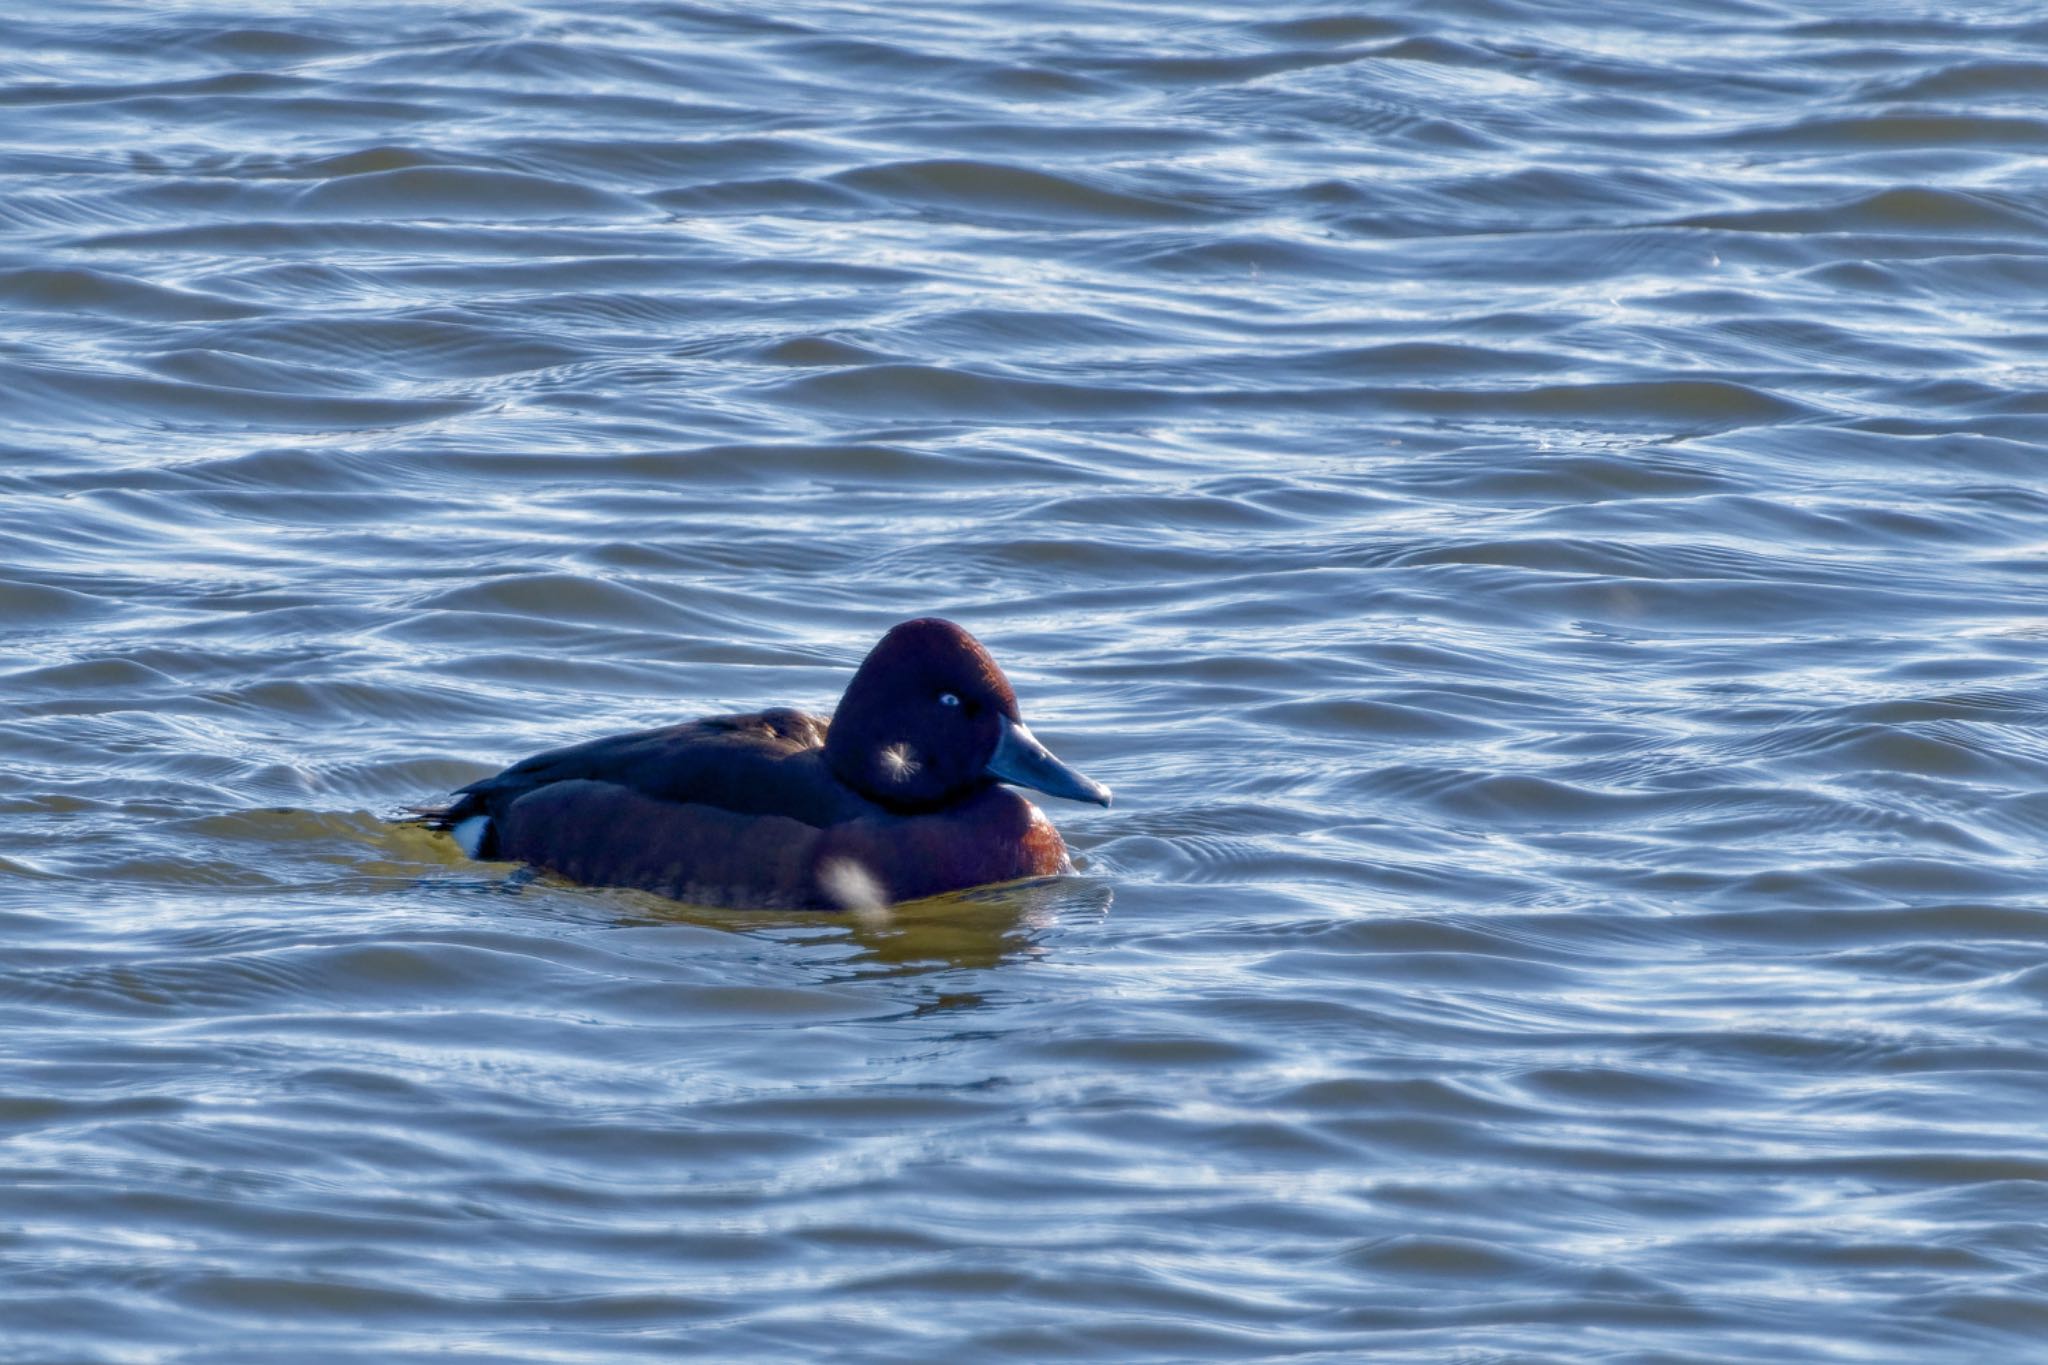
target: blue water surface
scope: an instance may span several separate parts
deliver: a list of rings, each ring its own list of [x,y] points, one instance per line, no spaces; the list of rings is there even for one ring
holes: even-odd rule
[[[2035,4],[1123,3],[123,4],[92,1],[0,13],[0,1350],[6,1362],[805,1360],[2048,1361],[2048,19]],[[722,912],[516,876],[387,818],[537,749],[633,726],[773,703],[825,708],[883,629],[923,613],[960,620],[1004,661],[1037,733],[1119,794],[1113,811],[1051,804],[1081,875],[899,908],[888,921]]]

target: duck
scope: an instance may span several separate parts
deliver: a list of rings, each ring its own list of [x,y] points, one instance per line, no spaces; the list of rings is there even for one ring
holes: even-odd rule
[[[984,646],[959,624],[929,616],[896,625],[864,656],[830,717],[787,708],[712,717],[586,741],[536,754],[456,791],[448,805],[418,812],[423,824],[448,833],[471,860],[517,862],[591,886],[633,888],[703,906],[805,910],[866,910],[968,888],[1073,871],[1066,845],[1051,821],[1017,789],[1109,807],[1112,791],[1059,760],[1026,726],[1010,683]]]

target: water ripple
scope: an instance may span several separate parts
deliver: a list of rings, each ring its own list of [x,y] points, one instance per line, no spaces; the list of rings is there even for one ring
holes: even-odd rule
[[[2048,615],[2043,612],[2042,20],[2014,7],[1551,6],[1472,0],[1401,14],[1045,3],[1018,9],[397,4],[241,17],[187,5],[0,15],[0,307],[0,1023],[0,1244],[8,1358],[108,1361],[177,1355],[576,1358],[2018,1359],[2048,1328],[2039,1110],[2048,974]],[[1120,793],[1113,812],[1055,810],[1082,875],[903,907],[887,922],[723,912],[513,875],[385,818],[554,743],[767,701],[825,708],[880,630],[937,611],[990,640],[1041,736]]]

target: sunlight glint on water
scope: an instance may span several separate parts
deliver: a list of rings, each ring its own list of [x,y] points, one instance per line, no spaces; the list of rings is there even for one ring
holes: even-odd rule
[[[2048,1050],[2048,617],[2042,603],[2048,27],[2032,7],[1458,5],[1415,10],[1161,6],[73,7],[0,19],[0,1182],[0,1360],[778,1359],[2011,1360],[2048,1340]],[[775,703],[827,708],[866,647],[895,620],[936,612],[986,639],[1060,756],[1117,789],[1116,809],[1054,808],[1082,875],[850,918],[713,911],[515,876],[387,818],[542,747],[635,726]]]

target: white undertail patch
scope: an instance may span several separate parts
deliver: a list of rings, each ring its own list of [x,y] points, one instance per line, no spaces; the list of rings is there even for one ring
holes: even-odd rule
[[[477,859],[491,821],[488,816],[480,814],[465,819],[451,828],[450,833],[468,858]]]

